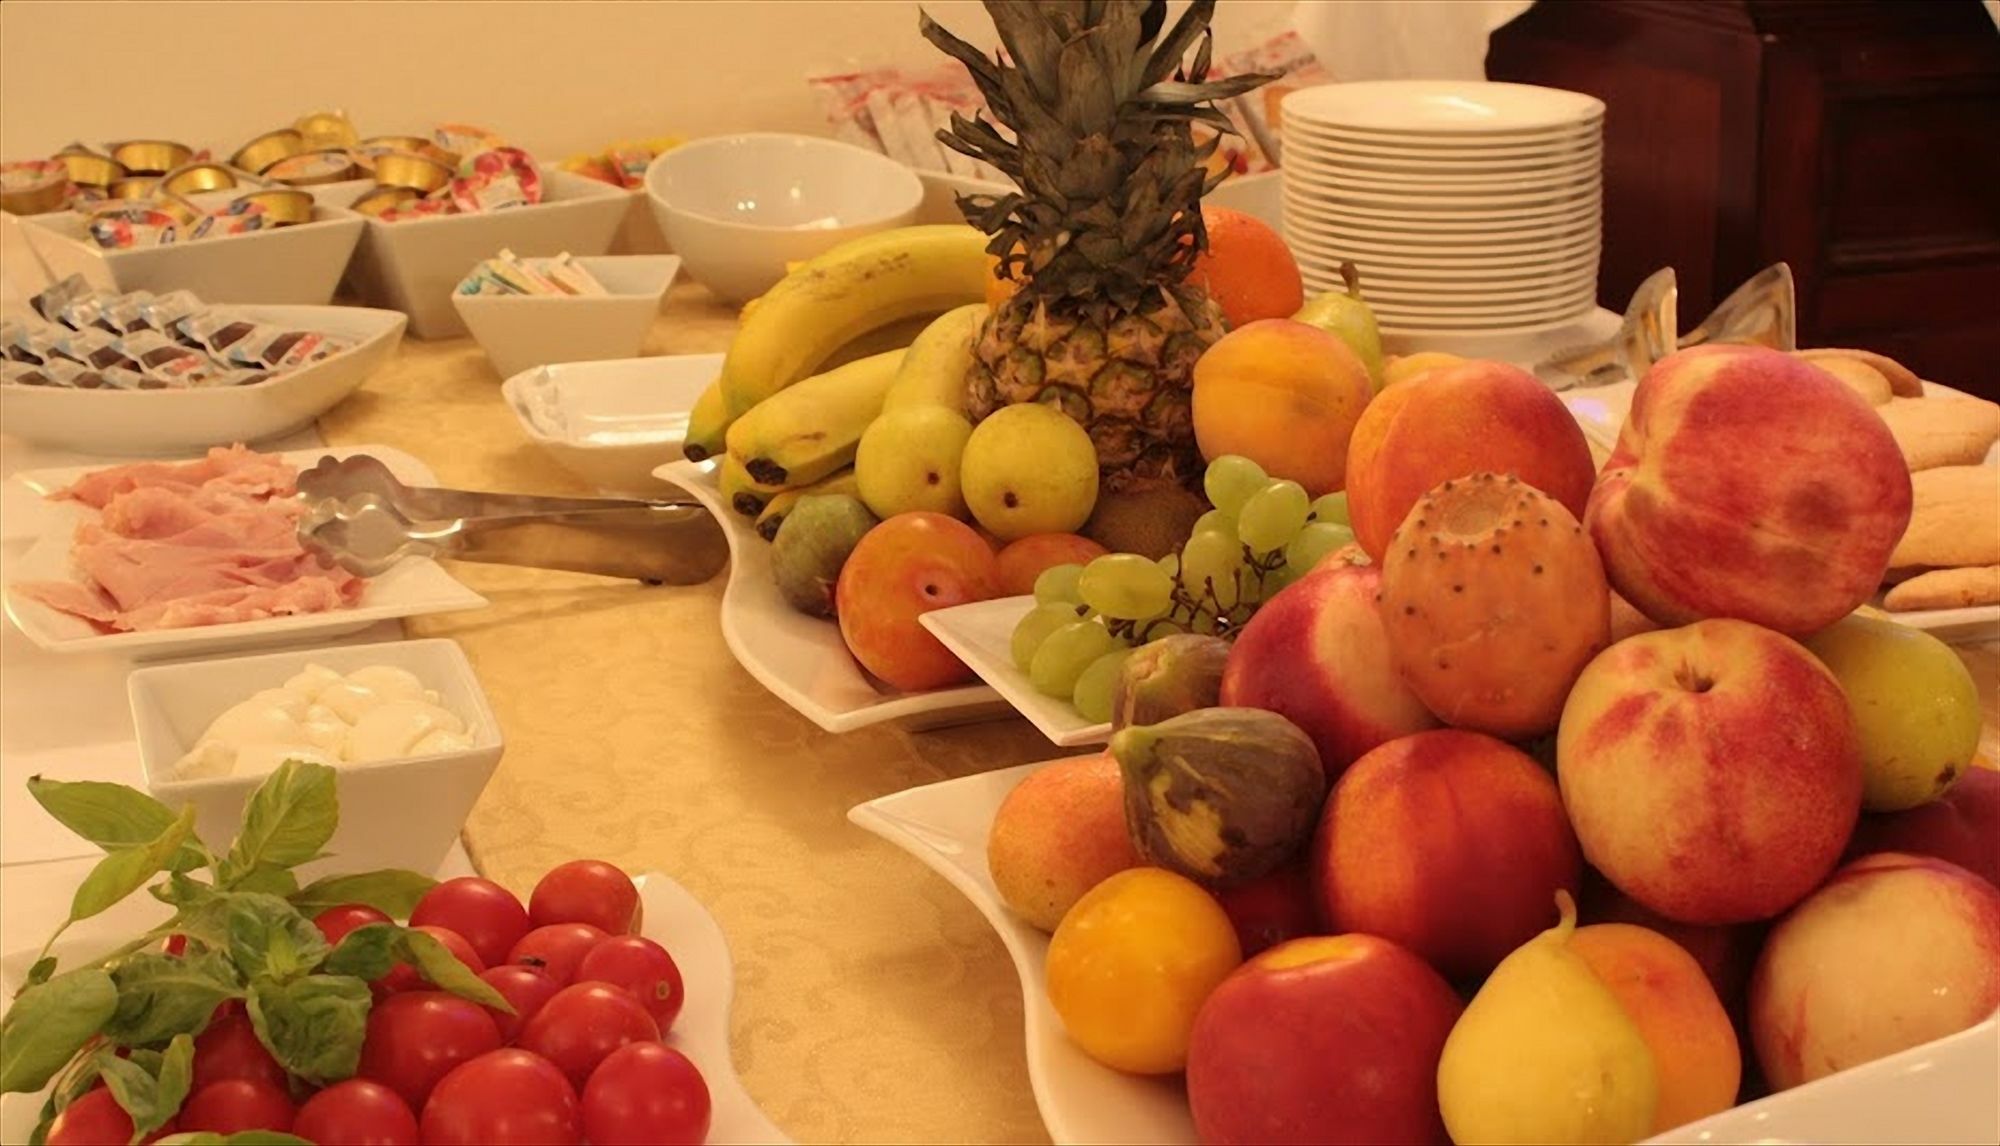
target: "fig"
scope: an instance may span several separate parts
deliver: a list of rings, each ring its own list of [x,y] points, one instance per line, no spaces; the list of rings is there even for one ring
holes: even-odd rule
[[[1191,711],[1218,705],[1222,677],[1231,645],[1220,637],[1196,634],[1177,634],[1143,645],[1125,661],[1114,691],[1111,719],[1114,729],[1155,724]]]
[[[779,590],[792,607],[810,616],[834,617],[834,592],[841,570],[860,539],[879,522],[858,498],[848,495],[828,494],[802,497],[783,520],[772,543],[771,565]]]
[[[1145,862],[1172,870],[1215,890],[1240,885],[1269,873],[1295,857],[1311,838],[1326,796],[1327,780],[1312,740],[1298,727],[1278,714],[1260,708],[1201,708],[1152,725],[1128,727],[1114,734],[1110,747],[1124,778],[1126,822],[1136,850]]]

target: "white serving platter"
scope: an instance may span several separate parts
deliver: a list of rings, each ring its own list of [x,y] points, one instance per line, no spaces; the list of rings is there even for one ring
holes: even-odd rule
[[[1087,722],[1068,701],[1051,697],[1034,688],[1027,675],[1015,666],[1011,652],[1011,636],[1020,619],[1034,608],[1033,596],[1018,596],[973,603],[929,612],[919,618],[923,625],[1053,743],[1063,748],[1107,743],[1113,731],[1109,722]]]
[[[873,800],[849,810],[850,821],[910,853],[960,890],[993,926],[1014,962],[1022,986],[1028,1074],[1039,1112],[1052,1139],[1059,1144],[1143,1142],[1171,1146],[1197,1142],[1180,1078],[1144,1078],[1116,1072],[1089,1059],[1069,1041],[1047,995],[1045,964],[1048,938],[1006,909],[988,873],[986,844],[994,816],[1005,795],[1039,763],[919,787]],[[1653,1142],[1683,1144],[1767,1141],[1834,1143],[1981,1143],[2000,1139],[2000,1106],[1993,1102],[1993,1081],[2000,1069],[2000,1018],[1971,1030],[1676,1129]]]
[[[756,534],[751,522],[723,503],[712,463],[681,461],[661,466],[654,475],[695,495],[721,524],[732,554],[720,614],[723,637],[736,661],[770,692],[826,731],[840,733],[887,721],[899,721],[914,727],[935,727],[1002,716],[1009,710],[997,691],[981,683],[920,692],[898,692],[872,679],[847,650],[836,623],[805,615],[790,607],[778,590],[771,569],[768,544]]]
[[[74,503],[48,503],[45,496],[113,463],[25,472],[9,480],[0,507],[9,516],[26,503],[40,502],[31,519],[32,540],[25,553],[9,561],[4,611],[17,628],[41,649],[59,653],[110,652],[146,659],[200,655],[311,642],[355,632],[377,622],[435,613],[483,608],[488,602],[428,558],[408,558],[369,581],[355,606],[326,612],[200,627],[106,634],[86,622],[15,593],[17,582],[70,579],[70,546],[74,529],[95,512]],[[284,452],[280,457],[303,470],[321,458],[370,454],[381,460],[401,481],[414,486],[435,485],[435,474],[417,458],[388,446],[357,446]]]
[[[161,390],[88,390],[0,383],[0,422],[7,432],[38,443],[96,455],[150,457],[186,454],[220,442],[252,443],[277,438],[302,428],[346,398],[395,354],[408,320],[396,311],[331,306],[225,306],[230,313],[281,328],[330,334],[353,340],[356,345],[310,365],[252,385]]]
[[[526,436],[565,467],[603,492],[657,496],[662,482],[654,472],[682,456],[690,411],[702,391],[717,377],[724,355],[718,353],[559,364],[533,368],[507,378],[501,392]]]

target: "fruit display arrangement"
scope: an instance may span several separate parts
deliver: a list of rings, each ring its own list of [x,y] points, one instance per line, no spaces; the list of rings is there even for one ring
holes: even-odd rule
[[[0,1093],[49,1093],[33,1143],[322,1143],[701,1143],[710,1127],[710,1092],[696,1065],[664,1042],[685,1000],[680,972],[668,950],[640,934],[640,892],[620,869],[598,861],[570,861],[545,874],[525,905],[500,885],[471,876],[438,882],[408,871],[329,875],[300,886],[295,867],[319,859],[338,822],[333,768],[295,761],[283,764],[250,797],[239,838],[219,852],[192,834],[193,807],[178,814],[138,791],[109,783],[30,781],[32,795],[52,816],[107,853],[76,893],[69,923],[93,917],[141,890],[174,910],[170,918],[96,960],[57,960],[52,936],[0,1025]]]

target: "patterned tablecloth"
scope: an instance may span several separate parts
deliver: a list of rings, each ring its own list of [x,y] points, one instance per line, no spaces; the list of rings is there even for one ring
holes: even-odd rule
[[[480,870],[524,895],[549,866],[583,855],[672,876],[700,898],[721,923],[736,957],[735,1059],[752,1097],[798,1141],[1047,1141],[1026,1080],[1020,986],[1000,942],[968,902],[918,863],[844,820],[850,806],[908,787],[1063,754],[1020,719],[917,734],[881,726],[837,737],[821,731],[765,691],[729,656],[717,622],[723,577],[698,587],[652,588],[565,573],[458,564],[453,572],[492,601],[491,609],[411,622],[410,635],[455,638],[473,660],[507,735],[507,756],[465,829],[468,848]],[[321,423],[330,445],[392,444],[424,458],[450,486],[554,494],[590,492],[524,437],[499,395],[499,379],[476,344],[406,341],[399,359]],[[677,287],[644,348],[647,355],[723,351],[736,316],[694,284]],[[1967,649],[1988,707],[1985,759],[2000,760],[2000,654]]]

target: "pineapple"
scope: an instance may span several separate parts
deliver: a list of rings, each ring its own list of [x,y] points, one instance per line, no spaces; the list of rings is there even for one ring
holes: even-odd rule
[[[966,67],[1010,140],[982,117],[954,116],[940,143],[1006,171],[1021,190],[1001,196],[961,197],[966,219],[989,233],[998,276],[1019,282],[1019,289],[990,316],[977,338],[968,377],[968,413],[978,420],[1003,405],[1032,401],[1057,405],[1087,429],[1097,449],[1105,489],[1115,494],[1199,481],[1202,470],[1191,418],[1192,370],[1201,353],[1225,332],[1220,310],[1201,288],[1185,281],[1206,240],[1200,196],[1221,177],[1206,170],[1220,136],[1195,143],[1194,122],[1230,132],[1229,121],[1210,101],[1241,94],[1275,77],[1256,73],[1207,83],[1213,0],[1195,0],[1163,39],[1165,0],[986,0],[1006,53],[993,61],[921,14],[922,35]]]

